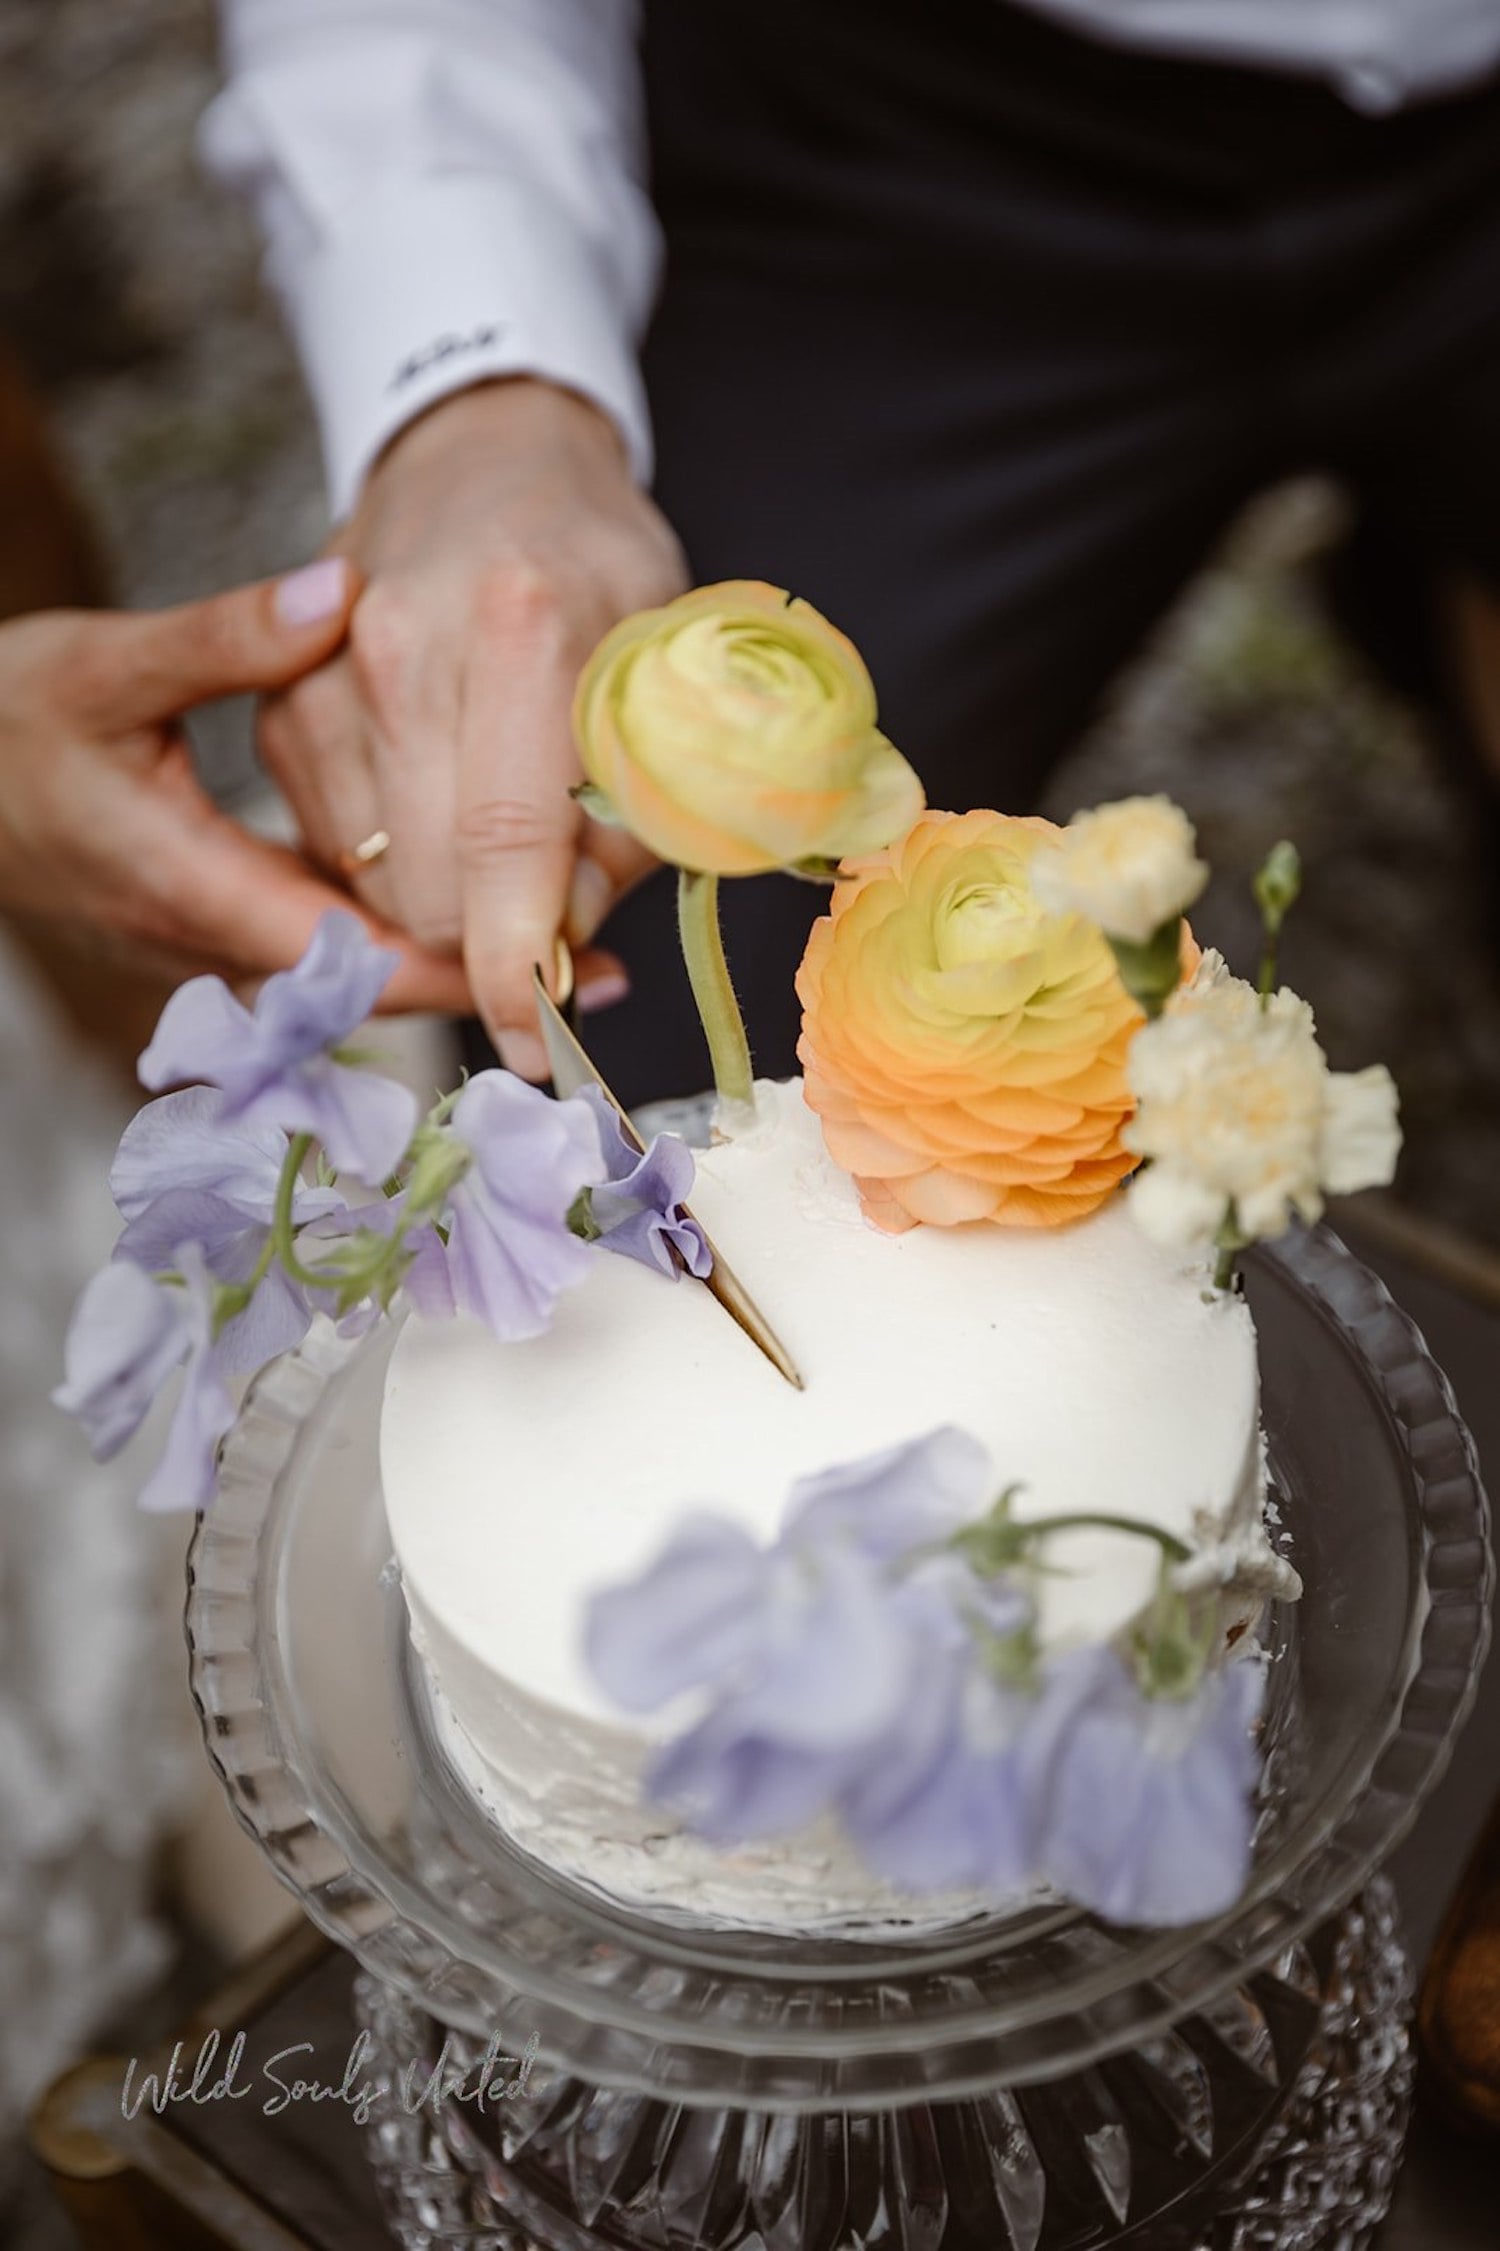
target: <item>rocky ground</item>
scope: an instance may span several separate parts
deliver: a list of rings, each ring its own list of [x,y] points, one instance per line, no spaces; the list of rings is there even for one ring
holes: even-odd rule
[[[1244,883],[1264,847],[1283,831],[1296,835],[1309,867],[1308,892],[1285,951],[1289,976],[1314,999],[1338,1061],[1390,1060],[1403,1088],[1408,1139],[1400,1188],[1411,1202],[1469,1232],[1500,1242],[1500,963],[1485,935],[1468,825],[1417,718],[1377,688],[1326,627],[1315,592],[1315,560],[1338,530],[1338,495],[1308,483],[1276,493],[1252,513],[1194,587],[1053,792],[1057,809],[1139,787],[1166,788],[1188,805],[1220,875],[1198,925],[1246,962],[1254,942]],[[7,0],[0,12],[0,333],[18,345],[52,402],[68,450],[107,537],[122,598],[152,604],[277,568],[310,552],[323,526],[315,445],[295,366],[257,280],[257,253],[246,218],[202,181],[193,156],[193,127],[215,84],[213,8],[202,0]],[[233,794],[251,776],[247,715],[233,707],[210,716],[199,739],[218,786]]]

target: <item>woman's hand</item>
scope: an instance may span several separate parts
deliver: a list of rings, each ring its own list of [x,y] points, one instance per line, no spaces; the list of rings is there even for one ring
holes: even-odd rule
[[[614,427],[582,400],[546,383],[516,377],[452,396],[405,429],[372,471],[357,509],[336,540],[369,581],[338,657],[265,707],[261,746],[315,859],[334,868],[351,838],[386,830],[391,849],[354,879],[359,896],[430,946],[464,952],[476,1007],[512,1069],[537,1079],[547,1075],[530,986],[533,963],[551,964],[558,931],[583,950],[616,898],[655,863],[625,832],[589,821],[568,793],[581,774],[569,724],[574,683],[594,644],[626,613],[671,599],[687,582],[675,536],[632,479]],[[621,996],[622,966],[609,954],[585,949],[575,962],[583,1008]]]
[[[291,575],[160,613],[46,612],[0,625],[0,910],[28,921],[90,934],[177,978],[211,969],[229,978],[255,978],[297,961],[323,912],[351,901],[295,853],[255,837],[215,807],[196,779],[179,716],[193,705],[235,692],[281,690],[330,657],[344,639],[360,581],[349,563],[330,558]],[[365,920],[403,959],[381,1005],[388,1009],[464,1010],[470,1002],[459,963],[429,950],[365,912]]]

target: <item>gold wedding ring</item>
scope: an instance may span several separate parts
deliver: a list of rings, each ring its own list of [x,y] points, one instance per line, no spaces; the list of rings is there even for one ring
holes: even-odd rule
[[[385,829],[377,829],[351,849],[340,855],[340,870],[347,878],[375,865],[389,850],[392,838]]]

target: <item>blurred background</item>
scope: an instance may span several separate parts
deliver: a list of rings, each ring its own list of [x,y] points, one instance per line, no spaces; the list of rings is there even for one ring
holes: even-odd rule
[[[71,1294],[112,1238],[103,1174],[132,1097],[117,1059],[82,1040],[16,956],[0,1004],[0,1081],[10,1178],[0,1229],[0,1385],[8,1436],[0,1491],[0,2238],[34,2251],[68,2242],[15,2153],[26,2102],[65,2060],[126,2011],[134,2047],[235,1932],[198,1933],[157,1884],[156,1837],[186,1816],[201,1764],[186,1711],[177,1594],[183,1528],[141,1524],[129,1511],[130,1463],[98,1471],[46,1404]],[[1194,925],[1244,966],[1257,948],[1247,879],[1271,842],[1289,833],[1302,848],[1308,880],[1282,954],[1286,977],[1313,998],[1335,1064],[1387,1060],[1401,1087],[1406,1140],[1398,1202],[1444,1229],[1455,1260],[1500,1243],[1500,931],[1471,819],[1446,778],[1422,719],[1333,628],[1323,587],[1346,520],[1338,490],[1311,479],[1266,494],[1236,527],[1055,783],[1049,811],[1139,790],[1166,790],[1188,807],[1217,880]],[[258,279],[258,250],[246,215],[206,184],[194,160],[194,127],[217,82],[210,0],[4,0],[0,8],[0,338],[44,409],[113,600],[160,605],[279,570],[311,555],[326,528],[315,438],[294,361]],[[195,741],[212,787],[236,805],[259,793],[247,708],[226,704],[195,722]]]

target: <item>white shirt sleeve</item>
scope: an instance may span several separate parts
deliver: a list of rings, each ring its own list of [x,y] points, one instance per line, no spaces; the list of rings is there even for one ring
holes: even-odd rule
[[[252,197],[268,242],[268,271],[290,314],[321,426],[332,508],[344,514],[376,454],[403,424],[445,394],[488,377],[531,373],[578,391],[616,420],[642,482],[651,474],[649,425],[635,349],[649,312],[659,264],[659,234],[647,194],[635,0],[220,0],[229,83],[204,118],[202,148],[211,171]]]

